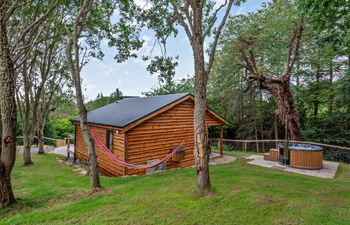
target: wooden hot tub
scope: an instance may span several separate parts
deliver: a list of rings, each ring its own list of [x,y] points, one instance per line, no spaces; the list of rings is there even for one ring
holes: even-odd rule
[[[288,145],[289,151],[289,157],[288,155],[289,161],[289,166],[297,168],[306,169],[321,169],[322,167],[323,155],[323,150],[321,147],[312,145],[300,144],[290,144]],[[279,145],[280,149],[280,152],[283,152],[283,148],[284,148],[283,144]]]

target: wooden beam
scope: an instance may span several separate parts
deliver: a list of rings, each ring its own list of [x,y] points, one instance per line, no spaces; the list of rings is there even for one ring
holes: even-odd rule
[[[220,126],[220,138],[219,147],[220,155],[222,158],[223,154],[223,126]]]

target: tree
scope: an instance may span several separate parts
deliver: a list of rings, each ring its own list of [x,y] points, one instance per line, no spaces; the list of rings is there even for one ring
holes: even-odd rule
[[[206,0],[191,1],[187,0],[183,1],[177,1],[173,0],[167,1],[154,0],[147,3],[149,7],[138,6],[141,17],[146,24],[148,28],[154,30],[156,38],[163,46],[166,42],[166,39],[172,34],[177,34],[176,26],[179,25],[184,31],[191,45],[194,58],[194,68],[195,72],[194,79],[194,96],[195,100],[194,119],[194,151],[197,179],[197,186],[200,192],[205,194],[209,191],[211,186],[209,172],[209,149],[207,145],[205,130],[206,102],[206,97],[207,81],[215,58],[215,54],[219,37],[227,19],[231,12],[233,4],[242,2],[232,0],[226,1],[221,5],[216,5],[215,1],[204,1]],[[211,43],[209,48],[206,53],[205,45],[205,40],[211,37]],[[205,54],[208,53],[208,61],[205,60]]]
[[[231,64],[236,62],[241,69],[245,70],[244,79],[252,85],[260,89],[267,90],[275,100],[277,109],[274,111],[283,125],[287,118],[289,126],[290,139],[299,140],[300,136],[300,124],[298,112],[294,102],[294,98],[291,89],[291,77],[296,63],[298,59],[301,47],[302,34],[304,27],[303,17],[298,15],[294,6],[287,1],[277,1],[267,5],[265,9],[254,14],[238,16],[231,21],[225,33],[224,40],[224,45],[222,51],[225,55],[231,59]],[[265,44],[273,41],[271,45]]]
[[[307,16],[306,18],[308,21],[318,33],[317,42],[322,45],[332,44],[333,48],[338,52],[342,53],[343,57],[347,57],[347,61],[348,71],[350,71],[350,41],[349,37],[350,29],[350,6],[348,0],[340,0],[336,1],[328,0],[299,0],[298,3],[301,10],[305,11]],[[350,72],[348,72],[346,82],[342,85],[347,91],[346,97],[347,105],[348,117],[349,124],[350,122]]]
[[[24,2],[8,1],[0,0],[0,75],[1,83],[0,92],[1,102],[2,140],[0,167],[0,184],[1,188],[0,195],[0,207],[11,205],[16,202],[11,185],[11,173],[16,157],[16,112],[15,88],[17,72],[16,71],[25,61],[34,46],[41,40],[37,39],[40,35],[44,22],[54,10],[57,2],[47,4],[40,2],[32,2],[28,1]]]
[[[14,65],[10,53],[10,48],[8,40],[6,20],[7,22],[8,17],[4,0],[0,0],[0,97],[1,119],[1,134],[0,169],[0,208],[16,203],[16,200],[12,190],[11,181],[11,173],[16,157],[16,113],[15,90],[15,80]]]
[[[34,138],[35,133],[38,132],[39,141],[39,153],[44,153],[43,145],[42,132],[44,120],[49,112],[49,108],[51,103],[51,99],[56,93],[59,87],[66,82],[67,78],[65,69],[62,46],[64,42],[64,33],[62,27],[60,27],[60,13],[56,12],[59,16],[54,16],[48,17],[46,22],[43,26],[43,31],[36,36],[42,41],[36,43],[23,61],[19,68],[17,79],[17,101],[19,112],[23,128],[22,128],[24,147],[24,152],[23,156],[25,165],[33,164],[30,151]],[[45,107],[49,107],[44,110],[39,110],[45,100],[46,101]],[[30,16],[35,20],[37,13]]]
[[[79,42],[78,42],[81,37],[82,32],[88,18],[93,2],[89,0],[85,0],[79,9],[78,13],[75,19],[74,24],[73,30],[68,41],[66,45],[66,54],[68,67],[73,79],[73,83],[75,88],[77,104],[78,106],[80,118],[80,125],[84,139],[84,141],[87,146],[88,150],[91,180],[92,189],[101,188],[97,166],[97,158],[94,143],[89,132],[87,124],[87,112],[86,108],[84,104],[83,95],[81,87],[81,80],[80,73],[81,69],[80,50]]]
[[[165,82],[160,81],[159,79],[159,85],[160,86],[151,88],[151,90],[141,93],[147,96],[151,96],[162,95],[178,93],[192,93],[193,95],[194,89],[194,81],[193,77],[188,76],[187,78],[184,78],[180,80],[175,81],[173,80]],[[171,83],[171,85],[168,84]]]
[[[119,63],[130,57],[135,57],[134,51],[143,46],[137,35],[138,31],[135,24],[127,22],[122,15],[120,20],[115,25],[110,22],[118,1],[106,0],[101,1],[87,0],[82,1],[82,2],[70,5],[73,9],[70,15],[73,22],[67,26],[68,40],[66,46],[66,58],[69,70],[72,77],[75,89],[76,99],[80,117],[80,125],[84,139],[84,141],[87,146],[88,150],[91,180],[91,185],[93,189],[100,188],[99,173],[98,173],[96,152],[94,143],[90,134],[87,122],[87,112],[83,96],[81,85],[81,77],[80,73],[83,66],[88,62],[88,58],[91,57],[102,59],[103,54],[100,48],[100,43],[103,38],[107,39],[110,47],[116,47],[118,52],[115,58]]]
[[[348,0],[339,0],[335,1],[329,0],[298,0],[297,2],[300,10],[304,12],[309,24],[313,26],[313,29],[318,33],[317,38],[315,37],[319,44],[323,45],[328,43],[332,43],[335,48],[344,52],[345,53],[349,53],[350,49],[349,47],[350,45],[349,35],[350,29],[350,8]]]

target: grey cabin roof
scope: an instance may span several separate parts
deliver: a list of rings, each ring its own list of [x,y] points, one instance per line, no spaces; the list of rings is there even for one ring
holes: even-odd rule
[[[88,123],[112,126],[120,128],[124,127],[150,114],[159,110],[164,107],[192,94],[186,93],[181,93],[179,94],[174,94],[155,96],[150,97],[130,98],[126,98],[94,110],[88,113]],[[71,120],[75,122],[80,122],[80,117],[77,117]]]

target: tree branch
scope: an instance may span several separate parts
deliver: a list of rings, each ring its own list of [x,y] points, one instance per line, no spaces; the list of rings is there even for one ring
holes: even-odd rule
[[[192,34],[193,30],[190,30],[189,26],[188,25],[183,18],[180,13],[179,8],[178,10],[176,1],[172,0],[170,0],[171,5],[173,6],[173,10],[176,17],[180,23],[183,28],[184,28],[187,35],[191,43],[192,43],[192,39],[193,35]]]
[[[12,49],[12,51],[17,48],[20,42],[21,42],[28,32],[29,32],[37,25],[41,23],[53,12],[57,5],[57,0],[48,10],[46,13],[37,19],[31,24],[26,28],[16,41]]]
[[[228,6],[227,6],[225,14],[216,32],[213,43],[212,43],[209,54],[209,60],[206,72],[208,73],[206,74],[210,74],[210,73],[213,63],[217,46],[219,38],[221,34],[223,28],[229,15],[234,2],[234,0],[229,0]]]
[[[204,37],[208,36],[215,23],[217,20],[217,15],[220,10],[227,5],[227,0],[225,0],[225,3],[221,5],[220,6],[220,7],[216,9],[211,18],[212,18],[212,21],[211,21],[203,35],[203,37]]]
[[[302,34],[304,27],[304,17],[302,16],[299,23],[298,27],[293,31],[293,35],[290,41],[288,46],[288,50],[287,63],[285,72],[283,76],[283,78],[285,81],[289,80],[295,63],[298,59],[300,46],[301,44]]]
[[[21,7],[33,1],[30,0],[25,2],[12,5],[7,11],[6,14],[6,20],[4,21],[8,21],[9,19],[15,11],[16,9]]]

